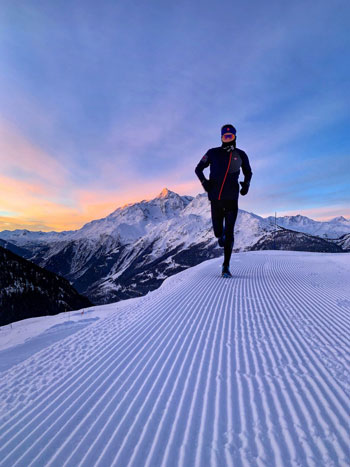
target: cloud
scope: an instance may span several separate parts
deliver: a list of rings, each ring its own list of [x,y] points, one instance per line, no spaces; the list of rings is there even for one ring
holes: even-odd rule
[[[57,228],[64,230],[66,225],[74,226],[79,220],[75,209],[50,200],[52,194],[48,186],[37,183],[31,183],[21,180],[16,180],[15,178],[0,176],[0,196],[1,218],[0,228],[13,230],[19,226],[35,230],[50,230]],[[6,216],[4,211],[11,213]]]
[[[6,230],[10,230],[12,231],[18,229],[24,229],[36,231],[49,231],[53,229],[48,225],[35,220],[25,219],[10,218],[6,216],[0,216],[0,231]]]
[[[56,158],[48,154],[44,151],[36,144],[25,138],[17,129],[7,122],[0,120],[0,150],[1,154],[0,165],[0,169],[3,174],[13,174],[17,173],[22,177],[29,182],[36,182],[41,185],[51,189],[59,188],[63,186],[67,180],[69,175],[67,170],[58,162]]]

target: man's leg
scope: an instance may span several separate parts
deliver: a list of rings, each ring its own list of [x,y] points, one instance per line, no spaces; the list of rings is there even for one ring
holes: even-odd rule
[[[225,233],[224,256],[224,261],[223,265],[229,267],[230,260],[234,241],[234,228],[237,216],[238,210],[238,201],[227,201],[225,204],[225,210],[224,214],[225,220]]]
[[[219,238],[221,237],[223,233],[223,229],[224,211],[222,205],[222,203],[218,200],[213,200],[215,201],[211,201],[211,211],[212,223],[215,237]]]

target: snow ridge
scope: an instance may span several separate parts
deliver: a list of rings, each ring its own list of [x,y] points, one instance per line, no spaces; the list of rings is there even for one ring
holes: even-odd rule
[[[348,254],[315,254],[288,252],[251,252],[235,254],[232,262],[233,280],[224,280],[218,275],[222,258],[210,260],[167,279],[159,289],[143,297],[118,304],[110,316],[41,351],[5,373],[0,384],[0,466],[79,466],[227,466],[270,465],[316,466],[325,465],[344,466],[349,464],[350,380],[349,370],[350,294],[345,287],[350,271]]]

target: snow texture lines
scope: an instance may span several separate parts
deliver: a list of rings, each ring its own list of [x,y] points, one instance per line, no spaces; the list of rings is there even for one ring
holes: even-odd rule
[[[157,290],[144,297],[117,304],[109,316],[38,352],[2,374],[0,384],[0,466],[99,466],[163,467],[328,466],[341,467],[350,465],[350,375],[349,370],[350,292],[348,288],[350,268],[343,255],[282,252],[250,252],[233,255],[231,268],[234,278],[224,281],[220,276],[221,258],[208,261],[171,277]]]

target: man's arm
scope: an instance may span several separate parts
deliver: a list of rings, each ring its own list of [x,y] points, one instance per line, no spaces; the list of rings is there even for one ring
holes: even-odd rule
[[[206,179],[203,172],[204,169],[209,166],[210,162],[209,160],[208,151],[201,159],[197,165],[195,169],[195,172],[202,184]]]
[[[203,170],[210,165],[210,161],[208,153],[208,151],[201,159],[195,169],[195,172],[201,182],[204,189],[207,193],[210,189],[210,181],[206,179],[204,175]]]
[[[244,181],[240,183],[242,188],[241,188],[240,192],[243,196],[247,194],[249,189],[250,183],[252,176],[252,172],[247,154],[246,154],[243,150],[241,154],[242,164],[242,169],[244,176]]]

